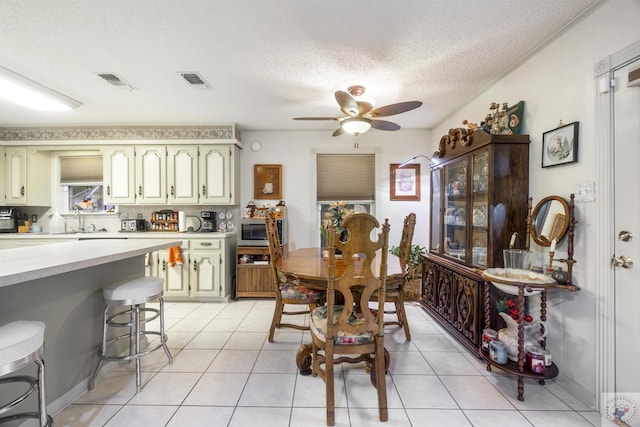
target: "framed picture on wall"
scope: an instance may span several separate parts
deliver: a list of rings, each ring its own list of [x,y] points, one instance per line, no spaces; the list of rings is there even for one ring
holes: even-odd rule
[[[254,199],[282,199],[282,164],[254,164]]]
[[[577,162],[578,154],[578,136],[579,122],[574,122],[543,133],[542,164],[542,168],[553,166]]]
[[[390,164],[390,200],[403,201],[420,201],[420,164],[416,163],[414,164],[407,164],[401,167],[401,164]]]

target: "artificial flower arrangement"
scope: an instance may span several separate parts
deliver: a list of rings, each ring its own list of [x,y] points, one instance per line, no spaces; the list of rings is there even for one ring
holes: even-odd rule
[[[345,217],[353,213],[353,210],[347,208],[347,202],[343,201],[337,201],[329,205],[328,209],[325,213],[321,228],[323,232],[327,229],[333,224],[338,232],[343,230],[340,226]]]
[[[507,314],[513,319],[517,322],[519,319],[519,311],[517,302],[514,298],[506,297],[496,303],[497,308],[498,312],[502,312]],[[524,319],[527,323],[533,321],[532,315],[526,313],[526,309]]]

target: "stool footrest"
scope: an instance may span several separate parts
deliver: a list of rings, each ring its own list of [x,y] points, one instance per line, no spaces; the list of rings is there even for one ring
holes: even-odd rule
[[[14,377],[0,378],[0,385],[4,384],[21,382],[29,384],[29,388],[21,395],[17,397],[12,401],[5,404],[0,409],[0,415],[4,414],[20,404],[28,398],[31,394],[37,387],[38,383],[38,379],[34,377],[30,376],[12,376]]]
[[[135,323],[131,321],[127,322],[115,322],[114,319],[122,315],[130,314],[136,309],[129,309],[116,313],[112,315],[108,318],[108,322],[109,326],[116,327],[130,327],[135,326]],[[142,325],[152,321],[156,319],[160,316],[160,310],[153,308],[140,308],[140,313],[153,313],[151,317],[140,318],[140,324]]]
[[[4,423],[13,421],[31,419],[40,419],[40,414],[36,412],[23,412],[25,413],[20,413],[5,417],[0,417],[0,423]],[[53,426],[53,420],[51,416],[47,414],[47,423],[44,427],[49,427]]]
[[[109,356],[101,354],[101,349],[98,350],[98,357],[103,360],[108,361],[119,361],[117,360],[125,361],[134,360],[137,358],[145,356],[158,349],[163,347],[166,343],[168,339],[167,335],[164,333],[163,337],[159,331],[141,331],[140,334],[141,336],[146,335],[152,335],[161,336],[160,343],[156,347],[145,350],[138,353],[132,354],[125,356]],[[107,342],[107,346],[118,340],[123,339],[129,339],[133,338],[128,334],[113,338]]]

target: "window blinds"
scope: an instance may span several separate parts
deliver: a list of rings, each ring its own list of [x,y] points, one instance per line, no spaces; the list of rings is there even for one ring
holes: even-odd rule
[[[375,154],[317,154],[317,201],[358,200],[375,200]]]

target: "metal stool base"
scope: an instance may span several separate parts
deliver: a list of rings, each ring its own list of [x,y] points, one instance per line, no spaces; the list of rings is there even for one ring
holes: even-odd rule
[[[44,361],[41,356],[44,347],[40,347],[37,351],[27,356],[15,364],[16,370],[26,366],[31,363],[36,363],[38,367],[38,372],[37,377],[29,376],[12,376],[0,377],[0,386],[12,383],[26,383],[30,387],[21,395],[0,407],[0,415],[5,414],[19,405],[27,399],[34,391],[38,391],[38,406],[39,412],[23,412],[0,417],[0,424],[6,423],[18,420],[35,419],[39,420],[41,427],[49,427],[53,426],[53,418],[46,413],[46,402],[44,390]]]
[[[164,301],[162,297],[153,298],[159,300],[160,308],[141,308],[139,303],[132,305],[130,309],[119,312],[109,316],[108,312],[111,305],[106,305],[104,312],[102,343],[97,353],[98,359],[98,364],[92,376],[89,381],[89,391],[95,387],[95,382],[104,361],[130,361],[134,360],[136,364],[136,392],[139,392],[141,388],[141,374],[140,359],[154,351],[163,348],[171,366],[173,360],[172,356],[166,344],[168,338],[164,331]],[[110,345],[122,339],[129,339],[129,354],[124,356],[111,356],[107,355],[107,350]],[[160,342],[157,346],[142,351],[140,348],[140,338],[148,335],[155,335],[160,337]],[[107,340],[107,329],[109,326],[116,327],[129,327],[129,333],[118,336],[111,339]],[[154,320],[159,317],[160,319],[160,331],[141,331],[140,326]],[[131,318],[128,322],[118,322],[114,319],[127,313]],[[153,313],[153,316],[144,319],[140,319],[140,313]]]

